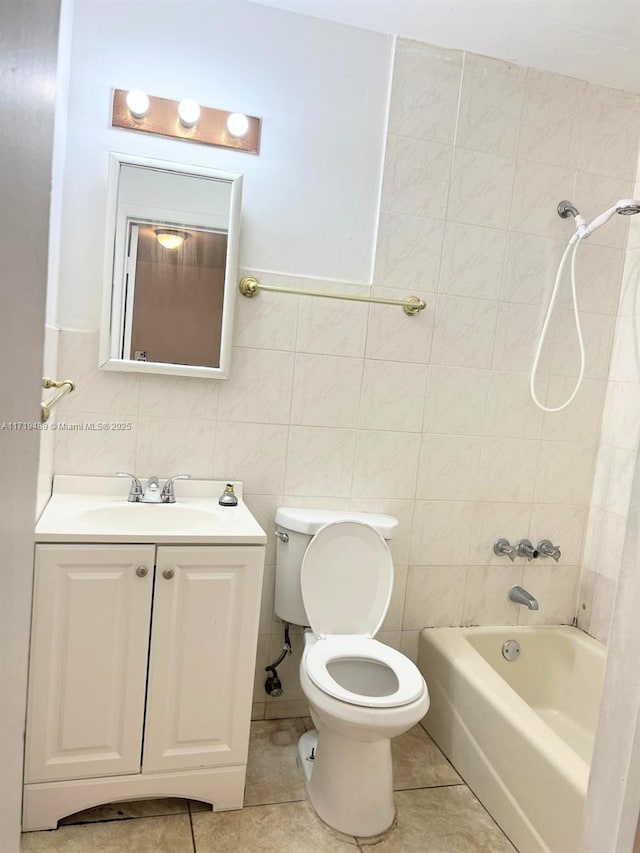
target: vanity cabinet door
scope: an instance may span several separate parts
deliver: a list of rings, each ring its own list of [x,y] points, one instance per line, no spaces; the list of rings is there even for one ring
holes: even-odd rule
[[[152,626],[144,747],[143,772],[193,769],[246,763],[264,556],[264,548],[239,546],[174,547],[158,547]]]
[[[36,558],[28,702],[25,779],[28,783],[140,772],[147,663],[155,546],[149,545],[37,545]]]

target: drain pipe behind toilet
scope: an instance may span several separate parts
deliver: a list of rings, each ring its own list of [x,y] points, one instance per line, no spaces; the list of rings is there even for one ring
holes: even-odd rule
[[[281,664],[287,654],[292,654],[292,648],[289,635],[289,629],[290,627],[288,623],[284,623],[284,639],[282,652],[276,660],[271,664],[265,667],[265,671],[270,674],[265,681],[265,691],[269,696],[278,697],[284,694],[284,689],[277,673],[276,667]]]

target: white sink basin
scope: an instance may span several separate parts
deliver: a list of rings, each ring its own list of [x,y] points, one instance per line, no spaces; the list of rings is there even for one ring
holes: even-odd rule
[[[215,524],[219,513],[211,510],[176,504],[154,504],[128,503],[124,505],[109,505],[92,507],[79,512],[79,518],[92,526],[113,532],[132,533],[166,532],[167,530],[189,532],[210,530]]]
[[[220,507],[218,500],[226,485],[226,481],[188,480],[176,483],[176,504],[150,504],[127,502],[129,485],[117,477],[80,477],[57,475],[54,479],[52,495],[36,527],[36,542],[43,543],[99,542],[189,544],[265,544],[266,535],[243,501],[242,483],[236,482],[237,507]]]

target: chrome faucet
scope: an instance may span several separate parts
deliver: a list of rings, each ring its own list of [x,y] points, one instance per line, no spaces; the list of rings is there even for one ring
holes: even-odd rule
[[[510,544],[508,540],[504,538],[500,538],[494,543],[493,550],[495,555],[502,556],[507,556],[512,563],[517,555],[517,551],[515,547]]]
[[[161,491],[158,476],[152,476],[148,478],[146,490],[144,490],[139,479],[135,475],[124,472],[117,472],[117,477],[129,477],[131,480],[131,487],[127,500],[131,502],[152,503],[157,504],[162,503],[171,504],[176,502],[174,487],[175,480],[182,479],[189,479],[190,475],[186,474],[182,474],[176,475],[166,480]]]
[[[538,549],[534,548],[529,539],[521,539],[516,544],[516,551],[518,556],[523,557],[530,561],[539,557],[539,553]]]
[[[561,556],[561,552],[560,548],[547,539],[543,539],[538,544],[537,548],[541,556],[548,556],[553,558],[557,563]]]
[[[525,606],[530,610],[535,611],[539,610],[539,603],[530,593],[520,586],[516,585],[509,590],[509,599],[514,602]]]
[[[138,478],[133,474],[125,472],[117,472],[116,476],[121,477],[129,477],[131,480],[131,486],[127,500],[130,502],[140,502],[144,495],[144,491]]]
[[[160,497],[162,502],[171,504],[176,502],[174,487],[174,482],[177,480],[182,480],[191,478],[189,474],[179,474],[167,479],[164,483]]]

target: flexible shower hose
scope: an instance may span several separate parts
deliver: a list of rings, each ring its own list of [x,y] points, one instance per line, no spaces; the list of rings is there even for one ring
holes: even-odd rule
[[[585,351],[578,309],[576,285],[576,273],[575,268],[577,252],[582,238],[576,233],[572,237],[564,251],[558,269],[552,293],[534,358],[530,379],[530,391],[533,401],[542,411],[551,413],[562,411],[574,400],[581,386],[585,370]],[[540,402],[536,394],[535,385],[539,363],[558,294],[566,261],[571,249],[571,280],[573,309],[577,335],[580,351],[580,369],[577,382],[571,394],[563,404],[555,407],[547,407]]]

